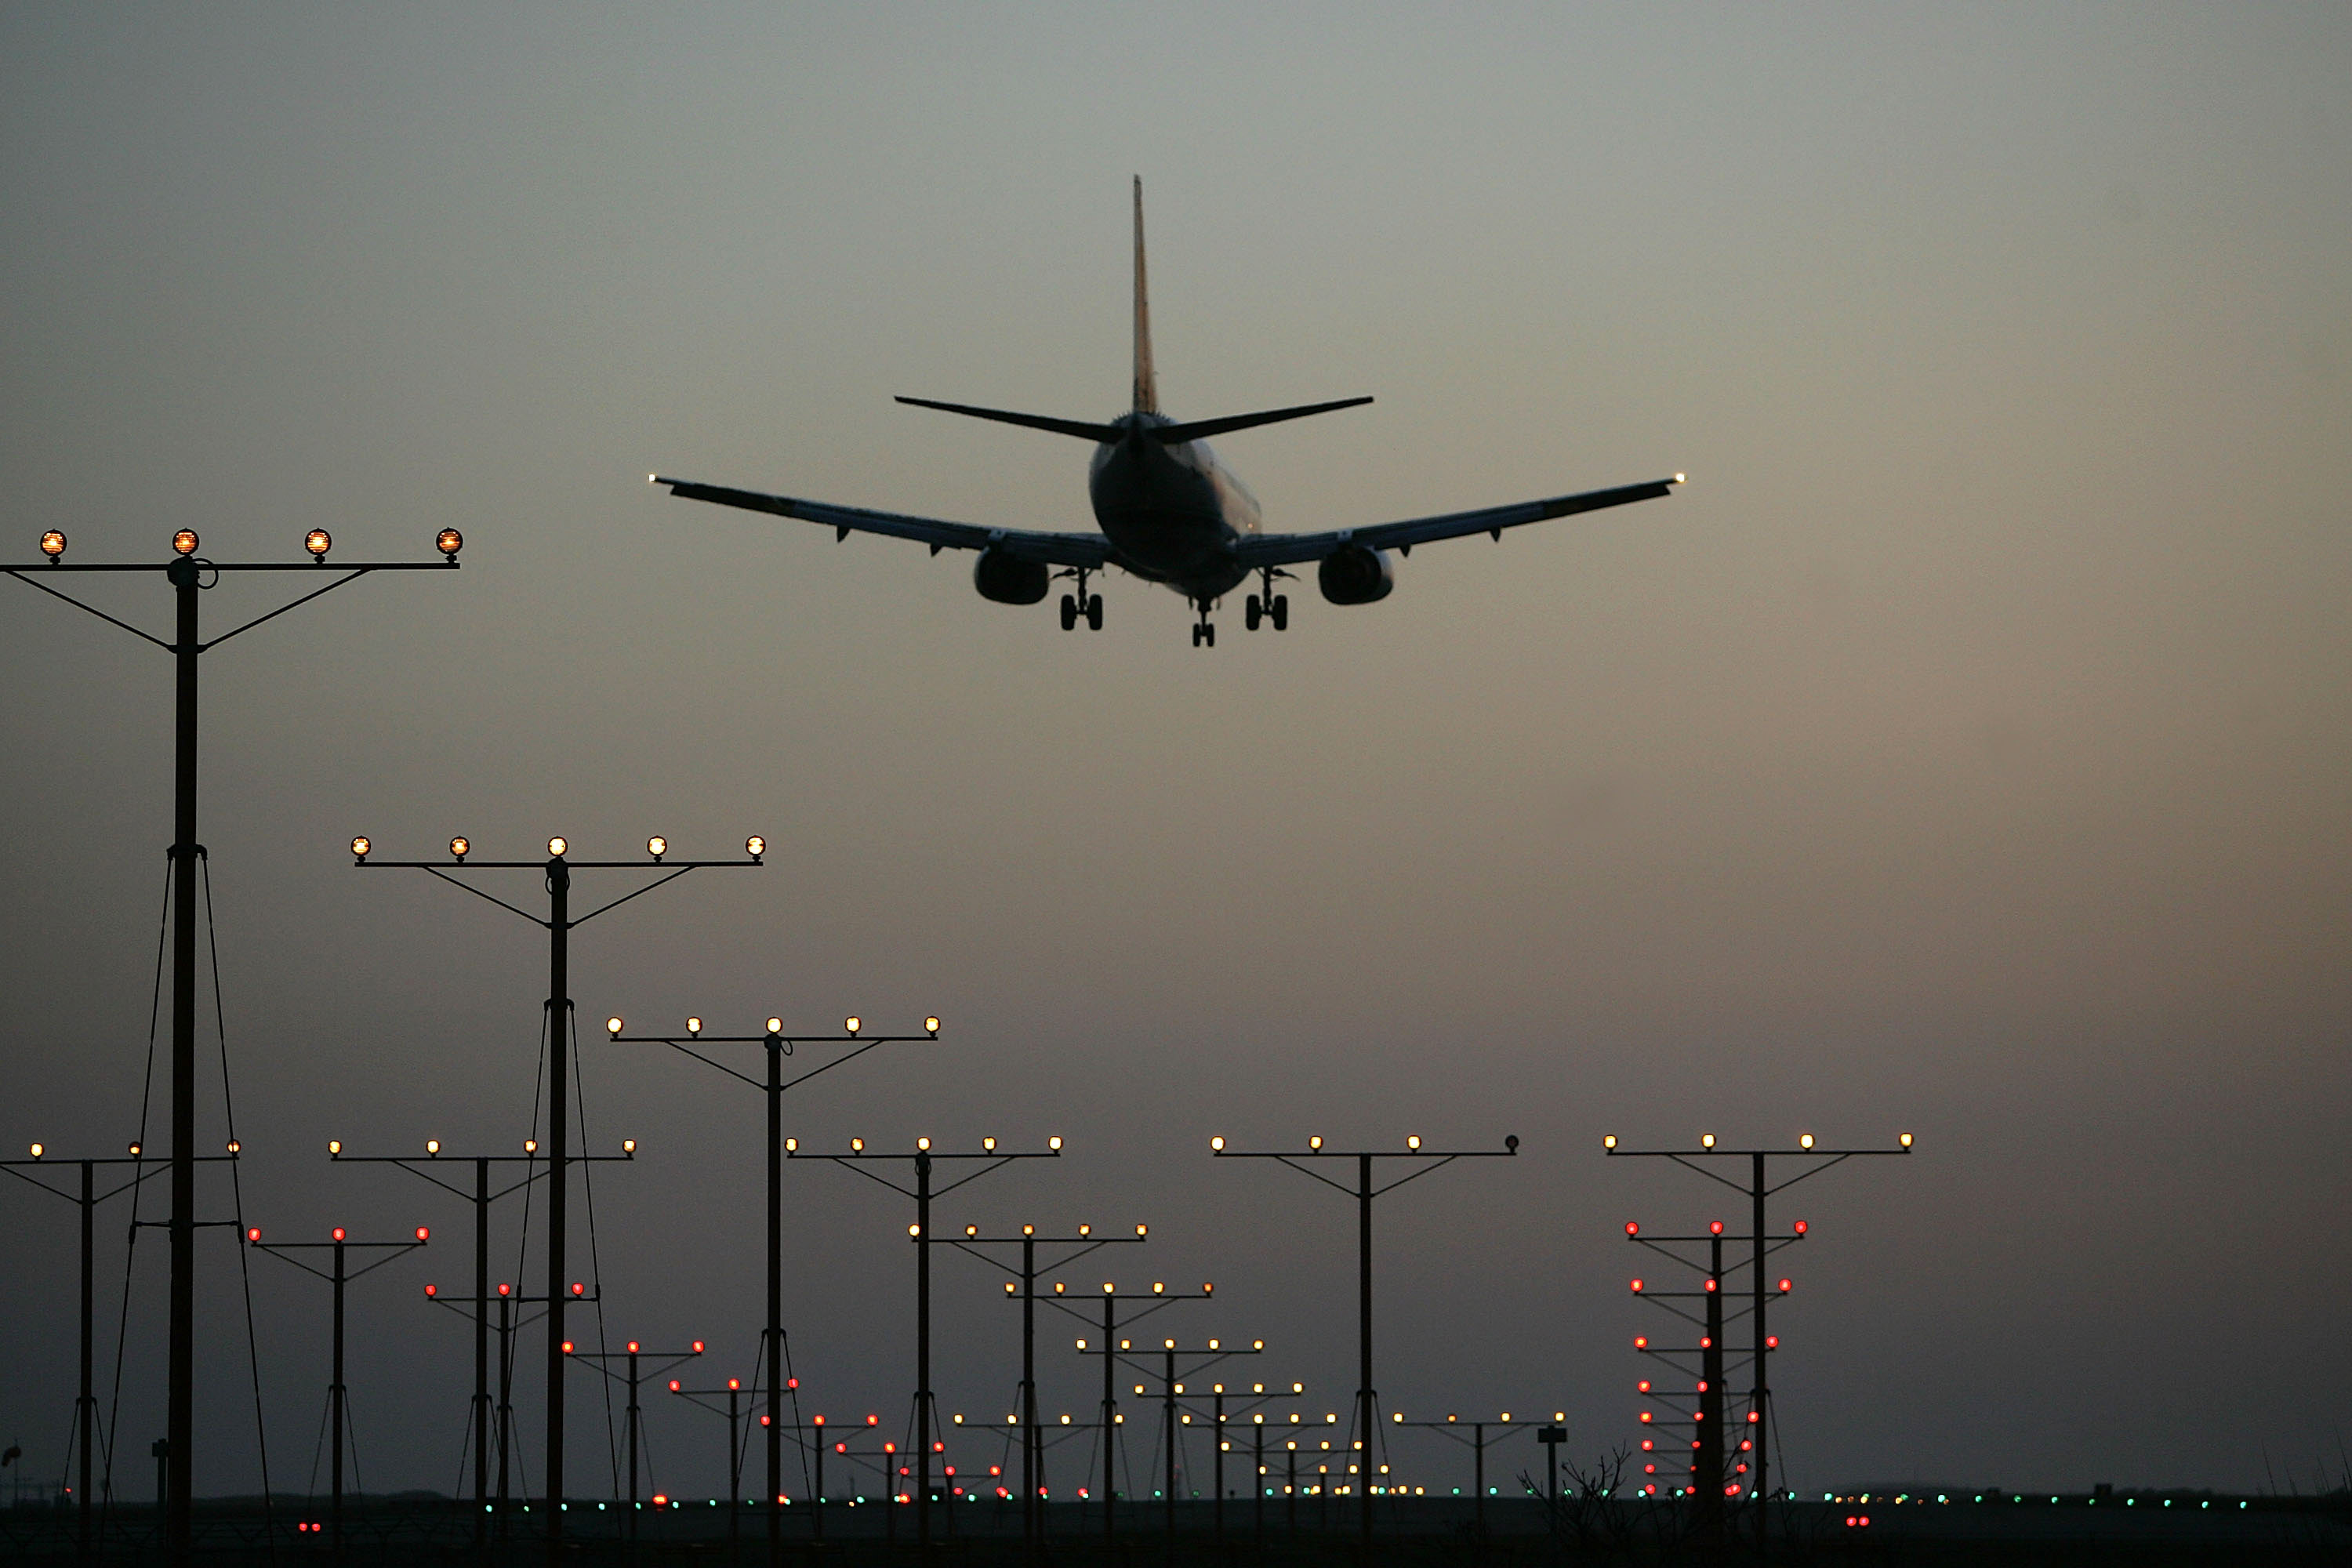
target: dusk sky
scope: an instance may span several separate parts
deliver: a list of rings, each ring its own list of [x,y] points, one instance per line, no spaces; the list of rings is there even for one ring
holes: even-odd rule
[[[467,834],[479,855],[731,853],[763,833],[764,869],[699,872],[578,931],[572,969],[591,1142],[642,1153],[594,1174],[606,1336],[710,1342],[704,1376],[750,1375],[760,1310],[761,1104],[682,1056],[605,1043],[602,1026],[945,1025],[942,1044],[884,1049],[792,1095],[784,1120],[807,1148],[1066,1139],[1069,1152],[957,1194],[941,1224],[1152,1226],[1152,1242],[1070,1278],[1218,1285],[1167,1331],[1269,1342],[1261,1375],[1344,1417],[1354,1380],[1353,1214],[1343,1198],[1279,1168],[1212,1161],[1207,1143],[1500,1146],[1382,1200],[1377,1255],[1383,1409],[1566,1412],[1575,1454],[1639,1438],[1628,1218],[1670,1229],[1746,1216],[1693,1175],[1601,1155],[1604,1132],[1645,1144],[1919,1142],[1916,1155],[1843,1166],[1775,1205],[1809,1223],[1773,1373],[1788,1484],[2310,1486],[2347,1441],[2352,1089],[2352,13],[2340,5],[1285,6],[10,6],[0,8],[0,466],[16,498],[0,562],[62,527],[74,562],[159,560],[182,525],[217,560],[292,560],[315,525],[343,559],[427,559],[438,527],[465,531],[462,572],[372,576],[206,656],[203,784],[247,1221],[287,1240],[435,1228],[436,1245],[353,1288],[355,1428],[366,1489],[458,1486],[470,1336],[420,1290],[469,1277],[465,1209],[396,1171],[329,1166],[325,1152],[517,1152],[532,1129],[544,935],[417,872],[352,868],[350,837],[410,859]],[[0,584],[1,1147],[117,1154],[138,1131],[171,799],[171,661],[152,648],[17,584]],[[1089,529],[1082,446],[893,405],[899,394],[1099,420],[1126,406],[1130,176],[1144,180],[1161,404],[1180,420],[1369,394],[1375,405],[1219,441],[1277,531],[1337,528],[1688,473],[1674,499],[1415,550],[1386,603],[1341,609],[1293,584],[1291,626],[1191,647],[1179,597],[1113,574],[1100,634],[976,596],[970,557],[669,499],[662,474],[1011,528]],[[905,1424],[914,1330],[906,1205],[828,1166],[787,1171],[788,1324],[806,1408]],[[0,1436],[56,1478],[73,1403],[74,1210],[0,1183]],[[303,1489],[327,1375],[325,1288],[253,1259],[273,1482]],[[236,1249],[219,1229],[201,1239],[198,1490],[257,1486]],[[1002,1415],[1019,1366],[1001,1274],[939,1261],[941,1408]],[[163,1237],[146,1234],[128,1311],[118,1490],[145,1500],[162,1419]],[[656,1477],[695,1496],[722,1484],[720,1424],[665,1402],[649,1417]],[[161,582],[82,578],[68,590],[168,635]],[[1095,1373],[1055,1329],[1043,1400],[1085,1417]],[[572,1485],[606,1485],[600,1395],[580,1377]],[[278,574],[205,595],[217,629],[306,584]],[[100,1221],[107,1398],[128,1212]],[[1398,1446],[1407,1480],[1467,1486],[1451,1449]],[[209,1024],[202,1147],[227,1136]],[[517,1402],[537,1444],[537,1342]],[[479,879],[529,906],[532,874]]]

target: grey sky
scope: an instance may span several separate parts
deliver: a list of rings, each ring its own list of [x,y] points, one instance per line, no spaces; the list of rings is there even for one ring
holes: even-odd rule
[[[290,556],[313,524],[348,553],[422,555],[444,522],[469,536],[462,574],[369,581],[207,658],[205,797],[250,1218],[280,1236],[460,1223],[427,1189],[325,1168],[322,1147],[518,1146],[530,1118],[541,952],[530,928],[407,874],[352,872],[342,843],[625,853],[656,830],[694,853],[769,836],[766,870],[698,876],[583,932],[574,987],[583,1019],[948,1018],[950,1047],[864,1063],[800,1094],[787,1119],[809,1142],[1069,1138],[1068,1162],[977,1187],[955,1222],[1152,1222],[1157,1240],[1120,1278],[1214,1279],[1229,1301],[1182,1331],[1266,1337],[1320,1411],[1353,1382],[1346,1207],[1295,1176],[1210,1164],[1205,1139],[1526,1142],[1518,1162],[1446,1172],[1383,1214],[1381,1393],[1391,1408],[1565,1407],[1580,1449],[1635,1435],[1624,1218],[1689,1224],[1722,1209],[1693,1180],[1602,1162],[1598,1139],[1921,1138],[1918,1158],[1822,1178],[1783,1333],[1788,1479],[2252,1484],[2335,1455],[2352,1374],[2330,1308],[2346,1297],[2347,848],[2352,334],[2352,20],[2340,6],[1381,9],[1028,7],[283,8],[0,11],[0,438],[21,561],[53,523],[80,560],[153,557],[184,522],[221,559]],[[1018,527],[1088,527],[1077,445],[892,405],[898,393],[1102,418],[1126,392],[1126,189],[1145,179],[1162,402],[1181,418],[1370,392],[1374,406],[1221,442],[1278,530],[1332,527],[1689,471],[1675,500],[1415,552],[1383,605],[1298,605],[1291,630],[1192,650],[1172,595],[1113,578],[1100,636],[978,600],[967,560],[667,500],[647,470]],[[160,655],[16,585],[1,584],[5,1142],[114,1151],[134,1129],[168,813],[169,669]],[[757,1308],[757,1104],[712,1073],[584,1042],[593,1130],[648,1152],[596,1190],[612,1337],[708,1338],[717,1375],[747,1371]],[[901,1215],[824,1169],[792,1172],[794,1355],[820,1408],[904,1414],[912,1324]],[[454,1484],[467,1371],[462,1331],[416,1294],[464,1270],[456,1251],[380,1275],[353,1382],[370,1486]],[[71,1401],[70,1209],[10,1194],[0,1422],[52,1474]],[[277,1268],[256,1275],[278,1472],[299,1471],[325,1375],[321,1293]],[[995,1278],[945,1268],[940,1386],[948,1409],[996,1409],[1017,1372]],[[121,1425],[133,1454],[159,1426],[160,1247],[143,1248]],[[239,1358],[203,1384],[204,1490],[250,1483]],[[719,1435],[665,1410],[656,1441],[672,1484],[710,1485]],[[205,1251],[206,1343],[238,1344],[226,1243]],[[162,591],[122,585],[105,603],[162,627]],[[1082,1410],[1087,1370],[1060,1356],[1045,1398]]]

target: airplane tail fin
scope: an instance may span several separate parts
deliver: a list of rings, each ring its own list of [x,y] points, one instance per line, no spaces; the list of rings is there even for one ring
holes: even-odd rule
[[[1134,226],[1133,377],[1133,412],[1159,413],[1152,354],[1147,283],[1143,212],[1139,175],[1136,175],[1133,186]]]

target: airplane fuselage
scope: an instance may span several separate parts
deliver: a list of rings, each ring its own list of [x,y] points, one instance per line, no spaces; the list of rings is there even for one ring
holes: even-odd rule
[[[1097,447],[1089,468],[1089,494],[1094,515],[1124,568],[1199,601],[1212,601],[1241,584],[1248,574],[1234,559],[1234,545],[1240,536],[1259,531],[1258,502],[1202,440],[1165,445],[1142,434],[1143,427],[1174,423],[1156,413],[1131,413],[1113,422],[1124,437]]]

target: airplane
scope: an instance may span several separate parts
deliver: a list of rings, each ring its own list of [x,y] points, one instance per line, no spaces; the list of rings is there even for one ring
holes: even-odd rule
[[[1388,597],[1395,583],[1391,552],[1404,556],[1417,544],[1486,532],[1498,542],[1507,528],[1668,496],[1685,476],[1500,506],[1314,533],[1265,533],[1256,500],[1206,444],[1211,437],[1368,404],[1370,395],[1190,422],[1174,421],[1159,409],[1148,304],[1140,176],[1134,181],[1133,405],[1126,415],[1101,424],[901,396],[901,404],[1074,437],[1095,443],[1088,486],[1097,532],[1027,531],[887,512],[653,475],[648,479],[677,497],[803,520],[835,530],[837,542],[858,531],[927,543],[933,556],[947,548],[976,551],[974,586],[985,600],[1021,606],[1041,603],[1053,579],[1074,579],[1074,590],[1059,599],[1062,629],[1103,626],[1103,597],[1088,589],[1089,578],[1112,567],[1181,593],[1197,611],[1192,645],[1213,647],[1216,629],[1209,616],[1223,596],[1255,574],[1262,587],[1246,598],[1245,626],[1286,630],[1290,605],[1275,582],[1295,577],[1286,567],[1313,563],[1322,597],[1336,605],[1367,605]]]

